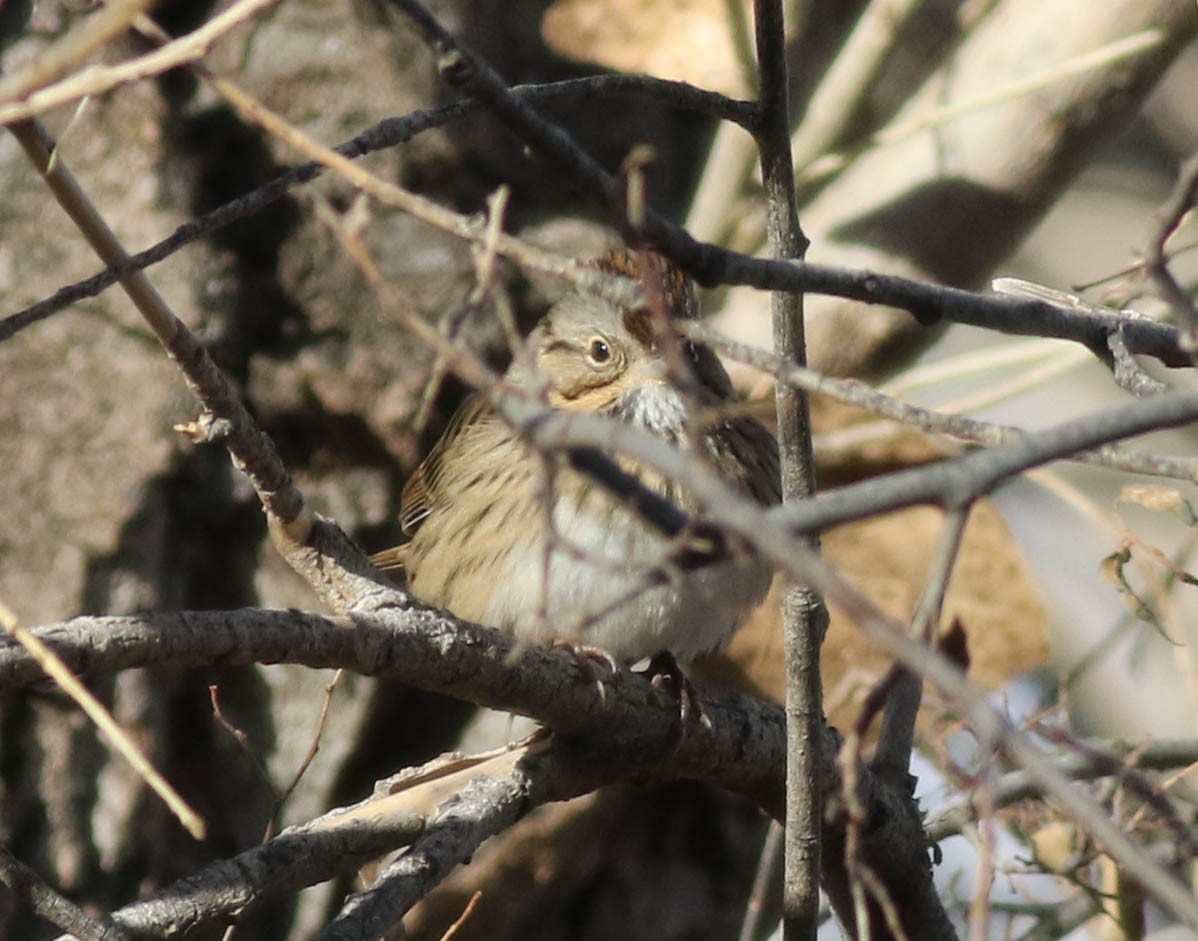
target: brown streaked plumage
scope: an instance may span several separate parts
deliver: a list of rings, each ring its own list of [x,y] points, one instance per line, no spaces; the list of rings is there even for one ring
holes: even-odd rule
[[[564,465],[547,477],[545,461],[533,454],[479,396],[464,403],[442,438],[406,484],[402,498],[401,523],[411,542],[373,557],[382,568],[405,567],[410,590],[423,601],[448,609],[459,617],[500,628],[525,641],[595,647],[626,663],[667,651],[684,661],[723,645],[768,590],[770,571],[744,551],[711,566],[661,575],[668,551],[665,540],[599,485]],[[692,450],[698,460],[708,460],[733,487],[765,505],[780,500],[777,447],[774,437],[754,418],[720,418],[717,409],[731,397],[731,383],[714,353],[675,336],[662,337],[649,309],[626,310],[593,295],[574,293],[559,301],[527,340],[554,408],[604,414],[633,423]],[[696,306],[691,282],[657,255],[617,252],[595,263],[605,271],[643,277],[649,299],[664,305],[671,316],[694,316]],[[650,471],[625,461],[624,467],[692,514],[698,510],[687,494]],[[518,356],[506,378],[514,384],[534,383],[524,359]],[[665,364],[670,347],[688,374],[680,383],[670,382]]]

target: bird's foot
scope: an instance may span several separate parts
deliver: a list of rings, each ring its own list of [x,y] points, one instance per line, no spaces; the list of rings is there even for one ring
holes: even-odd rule
[[[692,718],[706,728],[711,730],[712,724],[710,718],[704,711],[696,688],[669,651],[663,651],[651,657],[645,674],[656,688],[665,690],[676,696],[679,702],[679,712],[683,730]]]
[[[601,701],[605,701],[606,691],[604,683],[618,672],[619,665],[611,654],[602,648],[591,645],[577,645],[559,640],[553,642],[551,646],[556,649],[562,649],[570,653],[586,679],[597,686]]]

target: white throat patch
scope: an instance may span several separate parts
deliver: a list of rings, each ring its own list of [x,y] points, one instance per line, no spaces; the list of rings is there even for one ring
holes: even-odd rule
[[[677,440],[685,428],[686,410],[682,397],[674,387],[665,382],[651,382],[639,387],[627,396],[621,404],[623,413],[627,420],[669,440]]]

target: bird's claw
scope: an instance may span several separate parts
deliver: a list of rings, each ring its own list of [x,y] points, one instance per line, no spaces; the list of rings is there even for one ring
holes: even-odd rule
[[[695,686],[670,652],[664,651],[655,655],[650,659],[646,672],[653,686],[671,693],[678,699],[681,724],[684,731],[692,717],[704,727],[710,730],[713,726],[710,718],[703,709]]]
[[[605,701],[606,695],[605,681],[610,679],[619,671],[619,665],[611,654],[602,648],[590,645],[577,645],[564,641],[558,640],[553,642],[552,647],[565,650],[571,654],[580,670],[588,681],[596,684],[601,701]]]

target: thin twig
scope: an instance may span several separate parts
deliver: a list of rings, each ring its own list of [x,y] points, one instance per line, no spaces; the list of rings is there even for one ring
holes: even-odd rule
[[[441,941],[452,941],[474,912],[483,897],[483,892],[477,889],[472,895],[461,913],[450,926],[441,937]]]
[[[1027,432],[1021,428],[941,412],[916,406],[857,381],[825,376],[812,369],[787,363],[773,353],[729,339],[702,322],[684,322],[677,326],[683,333],[710,346],[729,358],[754,367],[782,382],[864,409],[882,417],[933,434],[939,434],[992,447],[1017,443]],[[1198,483],[1198,459],[1145,452],[1107,444],[1097,450],[1077,452],[1068,459],[1132,473],[1173,478]]]
[[[1198,304],[1179,284],[1169,268],[1166,247],[1168,240],[1180,226],[1187,213],[1193,208],[1198,197],[1198,152],[1187,160],[1181,167],[1173,190],[1159,213],[1145,253],[1144,264],[1146,271],[1156,284],[1159,292],[1169,304],[1184,328],[1181,342],[1182,348],[1192,354],[1198,352]]]
[[[90,55],[127,30],[134,19],[150,6],[152,0],[113,0],[88,20],[83,29],[65,36],[47,48],[41,50],[32,64],[20,71],[0,78],[0,104],[21,99],[76,67]]]
[[[199,28],[140,57],[112,66],[94,67],[27,95],[17,104],[0,105],[0,125],[7,125],[37,117],[50,109],[77,101],[86,97],[103,94],[125,85],[164,73],[174,68],[195,62],[207,54],[215,43],[232,31],[277,4],[280,0],[239,0],[231,6],[215,15]],[[138,6],[145,7],[149,3],[141,2]]]
[[[801,504],[779,508],[770,512],[801,533],[824,529],[886,511],[924,504],[950,508],[968,504],[1017,474],[1111,442],[1162,429],[1181,426],[1198,419],[1198,393],[1170,392],[1067,422],[1042,431],[1025,432],[1014,442],[949,460],[820,493]]]
[[[330,709],[333,695],[344,671],[338,669],[326,687],[317,723],[309,749],[292,779],[278,800],[265,838],[273,836],[281,810],[300,783],[319,752],[321,739],[323,735]]]
[[[115,721],[107,710],[83,684],[76,678],[58,656],[35,634],[22,627],[12,611],[0,602],[0,626],[25,648],[43,671],[61,687],[108,739],[118,753],[127,760],[141,778],[163,801],[189,833],[197,840],[204,840],[206,831],[205,822],[183,799],[153,766],[140,749]]]
[[[823,719],[819,654],[827,618],[820,600],[808,585],[791,584],[786,589],[782,604],[786,664],[787,746],[787,808],[784,832],[783,934],[786,941],[814,940],[818,927],[822,809],[817,749]],[[760,156],[766,201],[767,233],[774,258],[800,259],[808,244],[800,228],[794,192],[789,137],[789,78],[785,55],[785,32],[781,0],[754,0],[761,120],[755,135]],[[809,407],[805,391],[781,383],[775,388],[783,502],[807,499],[816,490]],[[801,365],[806,363],[802,294],[775,292],[771,297],[774,346],[783,360]],[[816,551],[819,542],[810,539],[810,548]]]
[[[956,291],[899,278],[802,263],[755,259],[703,244],[650,211],[645,219],[645,233],[655,246],[704,284],[748,285],[764,289],[825,293],[869,303],[901,307],[928,321],[947,319],[1024,335],[1056,336],[1081,342],[1105,357],[1108,334],[1125,322],[1120,318],[1109,320],[1056,310],[1046,317],[1044,304],[1032,302],[1004,303],[965,291]],[[618,222],[622,222],[620,182],[604,171],[555,126],[545,121],[498,78],[488,65],[452,38],[417,0],[393,0],[418,22],[428,41],[451,54],[445,64],[463,63],[462,69],[449,69],[458,81],[525,139],[548,155],[556,165],[588,193],[596,194]],[[1189,366],[1192,360],[1177,344],[1178,330],[1157,323],[1126,324],[1126,340],[1130,351],[1156,356],[1168,365]],[[468,220],[443,215],[447,230],[466,238],[479,238]]]
[[[759,857],[757,869],[746,906],[738,941],[755,941],[759,932],[766,899],[771,890],[783,847],[783,830],[776,820],[770,819],[767,824],[767,829]]]
[[[923,680],[922,676],[906,667],[895,665],[898,672],[888,690],[880,735],[872,764],[875,770],[888,772],[897,776],[906,774],[909,769],[917,715],[920,706]],[[930,646],[934,644],[941,620],[944,602],[969,515],[969,507],[963,507],[950,512],[943,522],[940,539],[924,589],[912,621],[912,633]]]
[[[675,227],[667,227],[654,236],[656,247],[706,284],[722,283],[763,289],[825,294],[906,310],[929,324],[942,320],[976,326],[1011,335],[1047,337],[1080,343],[1106,359],[1109,335],[1121,329],[1130,353],[1152,356],[1171,367],[1190,367],[1193,359],[1179,347],[1179,330],[1174,326],[1116,313],[1069,310],[1037,299],[996,296],[939,286],[895,276],[795,261],[780,261],[756,258],[697,243],[687,236],[674,240]],[[161,260],[174,250],[156,246],[133,261],[116,263],[111,271],[71,287],[0,322],[0,341],[79,298],[93,295],[119,278]],[[373,196],[413,214],[459,237],[479,243],[486,239],[476,219],[423,205],[419,199],[364,172],[348,174],[339,163],[336,169]],[[524,266],[554,274],[592,292],[627,302],[629,296],[613,289],[611,277],[565,262],[556,256],[535,249],[520,240],[503,237],[496,243],[496,250]],[[242,217],[238,206],[231,218]]]
[[[170,236],[129,258],[83,280],[59,289],[53,294],[0,320],[0,341],[84,299],[96,296],[126,276],[161,262],[189,244],[259,210],[285,196],[292,188],[315,179],[325,168],[321,163],[312,162],[292,169],[257,188],[179,226]],[[686,84],[642,76],[612,75],[567,80],[555,83],[513,87],[513,93],[535,100],[586,99],[625,96],[647,97],[684,110],[693,110],[744,125],[755,119],[756,105],[707,92]],[[405,142],[420,133],[479,111],[480,103],[468,100],[386,119],[333,149],[336,153],[352,159]]]
[[[1016,941],[1058,941],[1073,934],[1076,930],[1102,911],[1101,901],[1091,892],[1080,891],[1060,903],[1051,914],[1040,914],[1035,924],[1022,934],[1017,937]]]
[[[640,300],[640,289],[634,280],[603,274],[593,268],[542,250],[504,233],[492,231],[486,219],[458,214],[429,199],[381,179],[342,155],[318,142],[228,80],[202,70],[205,80],[247,121],[262,128],[277,139],[336,172],[357,188],[390,206],[485,249],[511,258],[524,266],[565,278],[581,288],[623,304],[633,305]]]
[[[1058,751],[1055,764],[1062,773],[1075,780],[1081,781],[1097,779],[1126,771],[1124,759],[1134,752],[1136,756],[1135,767],[1141,771],[1166,771],[1188,766],[1198,761],[1198,739],[1162,739],[1146,744],[1115,740],[1087,740],[1085,751],[1065,747]],[[932,815],[927,824],[928,838],[938,842],[959,833],[970,820],[972,797],[966,796],[955,800]],[[1042,794],[1036,779],[1023,769],[1006,773],[994,784],[993,805],[997,810]]]
[[[221,436],[242,470],[253,483],[267,511],[302,542],[311,521],[302,499],[270,441],[258,431],[239,395],[212,362],[204,348],[174,314],[143,272],[135,271],[120,281],[124,289],[183,373],[189,385],[214,418],[224,422],[218,427],[197,425],[195,431],[202,436]],[[21,122],[11,128],[32,163],[98,255],[109,265],[127,261],[128,257],[120,243],[62,159],[53,159],[54,142],[38,122]]]
[[[336,917],[316,937],[316,941],[363,941],[386,934],[458,864],[469,859],[485,840],[508,828],[529,810],[529,786],[522,768],[518,767],[507,777],[477,777],[445,804],[444,810],[428,821],[422,833],[412,846],[390,863],[367,890],[350,897]]]
[[[1140,753],[1146,747],[1133,748],[1120,759],[1114,758],[1073,735],[1065,729],[1037,721],[1032,728],[1035,733],[1062,746],[1065,750],[1079,753],[1099,770],[1116,779],[1121,787],[1133,794],[1143,805],[1152,809],[1171,832],[1173,841],[1177,847],[1186,849],[1191,856],[1198,856],[1198,836],[1193,831],[1191,822],[1181,819],[1159,789],[1157,782],[1148,779],[1139,771]]]
[[[249,745],[248,736],[245,732],[226,717],[220,707],[219,696],[219,684],[210,684],[208,688],[213,717],[217,722],[233,739],[250,762],[255,771],[257,776],[269,792],[277,808],[279,801],[279,794],[267,770],[257,755]]]

